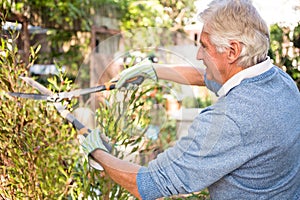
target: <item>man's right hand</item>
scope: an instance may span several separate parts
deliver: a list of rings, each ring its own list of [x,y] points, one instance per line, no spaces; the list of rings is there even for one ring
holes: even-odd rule
[[[139,76],[143,76],[144,78],[148,78],[153,80],[156,81],[158,80],[155,70],[154,70],[152,62],[148,59],[146,59],[141,62],[121,72],[120,77],[117,83],[116,84],[116,88],[119,89],[123,87],[130,87],[130,84],[127,84],[126,81],[136,77]]]

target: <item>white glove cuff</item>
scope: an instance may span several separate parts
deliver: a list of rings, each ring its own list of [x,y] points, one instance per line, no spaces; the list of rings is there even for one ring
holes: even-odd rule
[[[90,156],[88,156],[88,162],[91,167],[96,169],[99,170],[103,171],[104,170],[103,167]]]

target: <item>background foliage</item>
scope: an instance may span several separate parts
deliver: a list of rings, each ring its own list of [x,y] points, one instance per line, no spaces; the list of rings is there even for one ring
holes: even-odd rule
[[[95,15],[99,15],[120,20],[119,26],[122,31],[129,32],[139,29],[145,32],[147,27],[166,28],[171,28],[174,30],[182,29],[187,21],[188,17],[192,15],[194,8],[193,2],[188,0],[182,0],[176,1],[172,0],[148,1],[122,0],[69,0],[65,1],[47,0],[38,0],[34,1],[28,0],[21,1],[15,0],[4,0],[0,2],[0,15],[5,15],[11,21],[28,21],[29,24],[43,28],[47,30],[47,43],[50,45],[51,51],[40,55],[37,59],[40,64],[51,64],[55,62],[68,67],[69,76],[76,76],[76,72],[79,68],[89,50],[90,37],[81,33],[90,32],[92,25],[98,25],[92,20]],[[65,45],[70,47],[66,49],[61,48]]]
[[[270,27],[270,34],[271,38],[269,55],[274,60],[274,64],[284,69],[295,81],[300,91],[300,21],[297,26],[292,29],[290,27],[282,26],[278,25],[280,24],[275,24]]]

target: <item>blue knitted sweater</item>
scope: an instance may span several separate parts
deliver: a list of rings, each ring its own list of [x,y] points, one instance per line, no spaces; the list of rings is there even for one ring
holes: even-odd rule
[[[202,111],[195,119],[189,130],[188,135],[180,139],[175,146],[162,153],[146,167],[140,169],[137,176],[137,181],[139,192],[143,199],[155,199],[159,197],[196,192],[208,187],[212,199],[220,200],[237,199],[269,199],[280,200],[284,199],[295,200],[300,200],[300,94],[292,79],[285,72],[274,66],[258,75],[242,79],[232,86],[225,89],[216,103]]]

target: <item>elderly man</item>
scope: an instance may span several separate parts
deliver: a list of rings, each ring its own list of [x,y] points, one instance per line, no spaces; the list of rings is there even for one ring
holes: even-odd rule
[[[195,119],[189,130],[188,135],[180,139],[175,146],[162,153],[146,167],[141,166],[118,159],[106,152],[97,134],[90,134],[82,144],[86,152],[103,167],[105,171],[111,178],[140,199],[152,199],[179,194],[196,192],[208,187],[212,199],[300,199],[300,94],[292,79],[284,72],[272,64],[267,55],[269,44],[269,32],[266,24],[249,0],[214,0],[209,5],[199,16],[204,24],[200,39],[200,46],[197,57],[207,66],[205,72],[200,72],[191,67],[173,67],[171,71],[163,65],[143,63],[128,69],[122,72],[117,87],[121,87],[127,79],[141,75],[153,79],[162,78],[188,84],[205,85],[220,97],[215,104],[204,109]],[[169,74],[174,72],[174,76]]]

